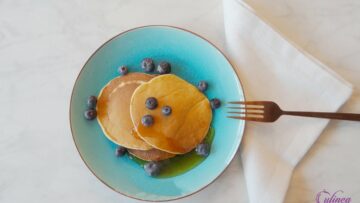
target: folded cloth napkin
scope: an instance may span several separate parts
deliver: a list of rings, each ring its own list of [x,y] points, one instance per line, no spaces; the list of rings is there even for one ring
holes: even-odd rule
[[[352,92],[352,86],[323,64],[293,44],[278,32],[248,5],[239,0],[224,0],[224,20],[227,50],[232,61],[237,68],[248,100],[266,100],[275,101],[285,110],[327,111],[334,112],[338,110],[350,96]],[[327,119],[322,119],[284,116],[274,123],[257,123],[247,122],[246,132],[241,147],[241,152],[244,174],[251,203],[278,203],[283,202],[294,167],[295,167],[322,132],[329,122]]]

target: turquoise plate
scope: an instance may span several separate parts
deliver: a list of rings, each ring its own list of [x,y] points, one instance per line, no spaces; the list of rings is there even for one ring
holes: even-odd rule
[[[226,109],[224,105],[226,101],[245,100],[241,84],[237,75],[232,66],[226,58],[216,47],[200,36],[185,30],[168,26],[146,26],[133,29],[120,34],[109,40],[103,45],[91,56],[82,69],[75,83],[72,94],[70,108],[70,122],[73,138],[80,155],[85,163],[95,176],[110,188],[122,194],[136,199],[152,201],[163,201],[181,198],[193,194],[210,184],[222,173],[232,160],[240,144],[245,125],[244,121],[240,121],[226,118]],[[211,154],[199,165],[185,173],[171,178],[158,179],[147,176],[139,166],[128,158],[115,158],[114,153],[116,146],[106,138],[96,120],[90,122],[84,119],[83,114],[86,108],[87,97],[91,95],[98,95],[103,86],[118,75],[117,68],[121,65],[128,65],[130,72],[141,72],[140,62],[147,57],[151,57],[157,62],[161,60],[169,61],[172,65],[172,72],[191,83],[195,84],[202,79],[210,83],[206,94],[209,99],[216,97],[223,101],[223,106],[214,112],[212,124],[215,130],[215,135],[212,145]]]

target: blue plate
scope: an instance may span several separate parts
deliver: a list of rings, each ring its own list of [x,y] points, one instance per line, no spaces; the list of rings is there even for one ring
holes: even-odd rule
[[[226,58],[216,47],[200,36],[178,28],[167,26],[144,26],[127,31],[116,36],[104,44],[91,56],[82,69],[75,83],[72,94],[70,108],[70,121],[73,138],[80,155],[85,163],[95,176],[112,189],[124,195],[137,199],[152,201],[163,201],[176,199],[190,195],[200,190],[208,185],[222,173],[232,160],[240,144],[245,125],[244,121],[240,121],[226,118],[225,101],[245,100],[241,84],[237,75],[232,66]],[[212,124],[215,130],[215,135],[210,155],[199,165],[185,173],[171,178],[160,179],[148,177],[138,165],[127,158],[117,159],[114,155],[115,147],[104,135],[96,120],[90,122],[84,119],[83,114],[86,108],[87,97],[91,95],[98,95],[103,86],[118,75],[117,68],[121,65],[128,65],[130,72],[141,72],[140,62],[147,57],[151,57],[157,62],[161,60],[169,61],[172,65],[172,72],[191,83],[195,84],[202,79],[210,83],[206,94],[209,99],[216,97],[223,101],[223,106],[214,112]]]

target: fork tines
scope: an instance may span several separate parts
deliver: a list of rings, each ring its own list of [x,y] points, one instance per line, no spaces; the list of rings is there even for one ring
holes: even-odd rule
[[[232,109],[237,109],[240,111],[229,111],[226,113],[233,114],[237,114],[240,116],[231,115],[226,117],[231,118],[245,120],[258,121],[262,121],[262,120],[264,116],[264,107],[261,102],[257,101],[247,101],[249,102],[241,101],[234,101],[232,102],[228,102],[228,104],[240,104],[240,106],[227,106],[227,108]]]

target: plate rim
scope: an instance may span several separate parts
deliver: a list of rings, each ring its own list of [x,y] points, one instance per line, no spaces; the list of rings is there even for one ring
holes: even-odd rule
[[[152,25],[147,25],[135,27],[132,28],[119,33],[107,40],[92,53],[86,61],[79,72],[76,78],[72,89],[69,106],[69,119],[71,134],[74,143],[77,151],[81,159],[91,173],[101,182],[106,186],[112,190],[126,197],[142,201],[151,202],[164,202],[182,199],[188,197],[197,193],[201,191],[206,188],[218,179],[228,168],[230,164],[233,160],[241,144],[244,133],[245,135],[246,125],[246,121],[244,121],[244,126],[238,136],[241,137],[238,145],[236,149],[229,162],[221,172],[211,181],[197,190],[187,194],[173,198],[158,200],[142,199],[138,197],[132,196],[116,189],[111,186],[103,180],[95,173],[84,159],[75,140],[74,135],[71,116],[74,90],[78,82],[79,78],[83,71],[85,67],[93,56],[102,48],[108,43],[119,36],[138,29],[150,27],[161,27],[170,28],[186,32],[194,35],[205,41],[217,50],[225,59],[230,65],[233,70],[240,85],[241,90],[243,94],[244,101],[246,101],[246,97],[243,84],[240,79],[239,73],[236,67],[226,55],[223,51],[208,39],[190,30],[180,27],[171,25],[159,24]]]

